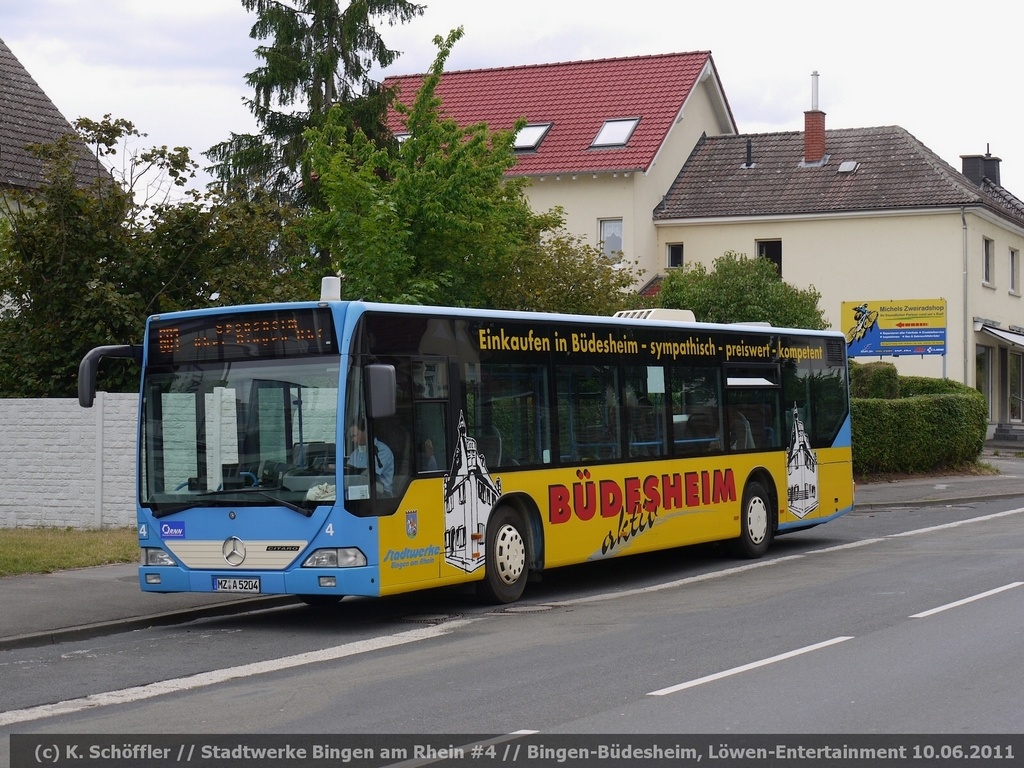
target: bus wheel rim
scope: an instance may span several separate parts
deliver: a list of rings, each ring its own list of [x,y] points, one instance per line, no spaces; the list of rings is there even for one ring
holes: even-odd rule
[[[503,525],[498,531],[495,539],[494,564],[498,575],[502,582],[508,585],[516,583],[525,568],[526,562],[526,550],[523,538],[519,531],[512,525]]]
[[[767,507],[763,499],[758,496],[750,500],[747,509],[747,525],[748,535],[751,541],[755,544],[760,544],[766,538],[768,527],[768,512]]]

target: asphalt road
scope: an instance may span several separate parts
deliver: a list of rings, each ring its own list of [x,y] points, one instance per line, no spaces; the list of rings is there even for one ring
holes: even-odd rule
[[[1024,701],[1024,669],[1018,663],[1024,619],[1022,499],[863,511],[814,530],[781,538],[766,560],[747,562],[724,559],[716,547],[703,547],[560,571],[529,591],[521,604],[500,608],[481,605],[465,590],[444,590],[386,600],[346,601],[330,612],[290,606],[0,652],[0,733],[509,733],[523,729],[550,733],[1018,733]]]

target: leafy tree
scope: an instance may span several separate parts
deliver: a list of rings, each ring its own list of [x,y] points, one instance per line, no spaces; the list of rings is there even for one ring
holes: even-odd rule
[[[41,397],[73,397],[77,387],[77,367],[84,353],[96,345],[141,342],[146,316],[159,312],[237,302],[315,297],[303,276],[288,267],[308,253],[288,225],[296,213],[268,199],[192,195],[182,202],[145,205],[136,201],[131,182],[144,178],[143,169],[158,170],[173,184],[188,177],[192,165],[186,150],[159,148],[136,154],[128,165],[130,171],[124,178],[105,177],[93,186],[82,186],[74,166],[80,155],[73,136],[33,149],[44,161],[44,180],[37,193],[15,197],[5,210],[6,223],[0,232],[0,396]],[[105,160],[118,151],[118,141],[137,134],[130,122],[105,119],[101,122],[79,121],[82,138],[97,147]],[[113,361],[101,368],[101,389],[129,392],[137,387],[138,372],[127,362]],[[152,191],[161,188],[160,181],[145,182]]]
[[[714,261],[712,272],[699,262],[669,273],[663,282],[658,298],[659,305],[668,308],[683,308],[692,310],[699,321],[727,323],[748,321],[768,322],[773,325],[821,330],[829,327],[818,304],[821,294],[813,287],[799,289],[784,282],[773,263],[763,258],[749,258],[743,254],[729,251]]]
[[[130,217],[134,205],[130,195],[118,185],[102,183],[87,191],[79,188],[73,164],[79,155],[73,137],[66,135],[47,147],[35,148],[44,162],[46,178],[36,197],[17,196],[6,212],[8,223],[0,249],[0,294],[3,304],[0,314],[0,392],[5,396],[69,396],[74,390],[75,368],[70,359],[81,356],[90,347],[120,336],[125,340],[137,339],[140,331],[125,324],[135,300],[130,295],[116,294],[101,307],[88,299],[97,273],[117,270],[128,260],[132,247],[130,232],[121,225]]]
[[[258,16],[249,34],[253,39],[270,41],[254,51],[264,63],[246,76],[247,82],[254,90],[254,97],[246,102],[262,130],[258,135],[233,133],[230,139],[211,148],[206,154],[215,162],[212,170],[224,185],[239,184],[249,189],[266,188],[289,200],[316,204],[316,181],[299,165],[305,148],[304,130],[322,126],[325,114],[334,107],[341,109],[350,132],[359,126],[366,134],[378,137],[388,97],[369,74],[374,63],[387,68],[399,54],[386,46],[372,21],[381,17],[391,25],[405,22],[423,13],[424,7],[404,0],[351,0],[343,10],[338,0],[242,0],[244,7]]]
[[[343,276],[345,297],[416,303],[601,312],[618,305],[622,290],[633,282],[629,265],[617,269],[593,249],[564,233],[564,216],[558,209],[540,215],[532,211],[523,190],[524,180],[505,176],[516,162],[512,139],[522,122],[509,131],[491,132],[484,123],[461,128],[453,120],[441,118],[436,89],[452,47],[462,34],[461,28],[452,31],[446,39],[434,38],[440,52],[411,105],[396,104],[410,135],[399,147],[380,146],[360,131],[349,137],[344,116],[332,111],[323,129],[310,131],[308,162],[318,179],[326,210],[310,214],[310,241],[333,255],[332,269]]]
[[[488,304],[494,308],[602,315],[609,316],[636,303],[635,283],[637,276],[635,265],[630,263],[612,264],[600,249],[586,243],[581,237],[569,234],[561,225],[552,232],[546,233],[540,241],[511,254],[509,260],[497,266],[495,278],[486,285]]]

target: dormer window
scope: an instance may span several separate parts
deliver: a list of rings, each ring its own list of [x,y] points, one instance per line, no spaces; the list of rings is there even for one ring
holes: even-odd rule
[[[606,147],[625,146],[629,140],[639,121],[639,118],[630,118],[626,119],[615,119],[605,121],[590,147]]]
[[[513,147],[515,151],[527,151],[536,150],[542,140],[551,127],[552,123],[544,123],[542,124],[530,124],[523,127],[515,136]]]

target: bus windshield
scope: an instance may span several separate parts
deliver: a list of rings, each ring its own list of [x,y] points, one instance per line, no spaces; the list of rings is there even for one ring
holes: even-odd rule
[[[314,357],[295,360],[273,359],[227,362],[204,362],[147,369],[143,388],[140,457],[140,502],[158,517],[196,506],[285,506],[308,515],[320,502],[333,502],[336,494],[336,445],[340,363],[337,357]]]

